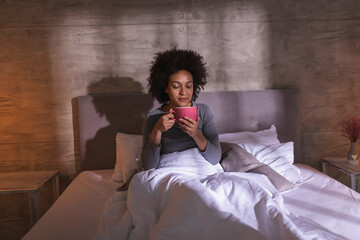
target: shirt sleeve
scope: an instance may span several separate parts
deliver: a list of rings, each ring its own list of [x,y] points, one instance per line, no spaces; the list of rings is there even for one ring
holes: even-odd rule
[[[221,156],[221,148],[218,135],[216,121],[215,116],[211,108],[207,106],[205,109],[204,116],[203,114],[204,119],[202,131],[203,134],[207,140],[207,144],[205,150],[201,152],[204,158],[212,164],[214,165],[218,163],[219,163]]]
[[[143,145],[141,159],[143,167],[146,170],[153,168],[156,168],[158,165],[160,160],[160,156],[161,144],[158,146],[153,143],[150,139],[150,135],[154,126],[157,120],[153,115],[149,115],[151,116],[148,116],[144,123],[143,128]]]

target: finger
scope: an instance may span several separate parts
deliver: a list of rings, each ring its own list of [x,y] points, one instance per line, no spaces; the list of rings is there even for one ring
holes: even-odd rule
[[[181,127],[183,131],[189,134],[190,132],[191,134],[191,130],[192,131],[190,127],[184,126],[186,127]]]
[[[168,113],[163,116],[167,119],[172,119],[170,120],[174,119],[174,115],[172,113]]]
[[[189,135],[190,135],[191,137],[194,132],[194,128],[188,127],[187,130],[186,130]]]
[[[190,123],[194,124],[195,120],[193,120],[193,119],[188,117],[184,117],[186,121],[187,120],[188,122],[192,122]]]
[[[194,124],[194,120],[190,118],[185,117],[185,118],[180,119],[180,121],[184,124],[188,126],[190,124]]]
[[[179,122],[178,124],[183,131],[188,131],[186,130],[190,127],[187,125]]]
[[[175,120],[174,119],[170,119],[166,121],[166,125],[167,124],[171,126],[175,124]]]
[[[180,127],[184,130],[185,130],[189,127],[191,126],[185,123],[180,122],[178,123]]]

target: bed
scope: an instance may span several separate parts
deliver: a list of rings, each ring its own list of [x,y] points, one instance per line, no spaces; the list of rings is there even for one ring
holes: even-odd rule
[[[299,91],[292,89],[278,89],[276,90],[209,92],[200,93],[198,100],[211,106],[215,114],[220,137],[220,141],[234,142],[264,162],[268,161],[269,165],[283,161],[284,165],[272,165],[295,186],[291,190],[277,192],[264,175],[248,173],[224,173],[220,171],[201,178],[196,178],[185,170],[170,164],[170,172],[164,168],[137,173],[132,178],[132,171],[139,166],[142,124],[148,111],[159,106],[145,94],[133,93],[78,96],[75,112],[77,114],[80,144],[81,172],[53,205],[24,237],[23,240],[60,239],[223,239],[358,239],[360,223],[360,194],[315,169],[301,163],[301,149],[299,129]],[[197,153],[192,150],[176,156],[187,162],[190,157],[196,157]],[[128,191],[117,190],[125,185],[123,181],[132,179]],[[244,199],[251,195],[251,201]],[[183,180],[178,175],[187,176]],[[171,160],[175,156],[166,156]],[[204,169],[203,165],[197,167]]]

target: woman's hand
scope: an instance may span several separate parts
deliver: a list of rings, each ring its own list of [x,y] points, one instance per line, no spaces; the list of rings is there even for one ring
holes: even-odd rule
[[[164,132],[170,129],[175,123],[174,116],[172,110],[171,108],[169,112],[161,117],[160,118],[157,123],[156,123],[154,127],[157,131]]]
[[[197,120],[194,120],[190,118],[186,117],[184,119],[180,119],[179,125],[182,130],[192,137],[194,137],[199,133],[201,133],[198,128],[198,124],[199,124],[200,117],[197,117]]]
[[[164,132],[170,129],[175,123],[174,117],[172,109],[170,109],[169,113],[163,115],[157,122],[153,128],[153,129],[150,135],[150,138],[153,143],[158,146],[160,145],[161,141],[162,132]]]
[[[198,146],[198,148],[202,151],[204,151],[206,148],[207,144],[207,140],[200,130],[199,131],[198,126],[200,119],[200,117],[196,117],[198,118],[195,120],[185,117],[185,119],[180,119],[180,121],[179,125],[183,131],[187,133],[188,135],[192,137]]]

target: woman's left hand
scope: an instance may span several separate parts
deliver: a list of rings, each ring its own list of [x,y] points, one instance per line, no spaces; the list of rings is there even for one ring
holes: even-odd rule
[[[207,144],[207,140],[200,130],[199,131],[198,126],[200,119],[200,117],[196,117],[198,118],[195,120],[185,117],[185,119],[180,119],[179,125],[183,131],[193,138],[197,145],[200,150],[201,151],[205,151]]]
[[[189,135],[194,138],[199,133],[198,126],[200,118],[201,117],[197,117],[197,120],[194,120],[190,118],[186,117],[184,118],[186,119],[180,119],[180,121],[179,125],[183,131],[187,133]]]

